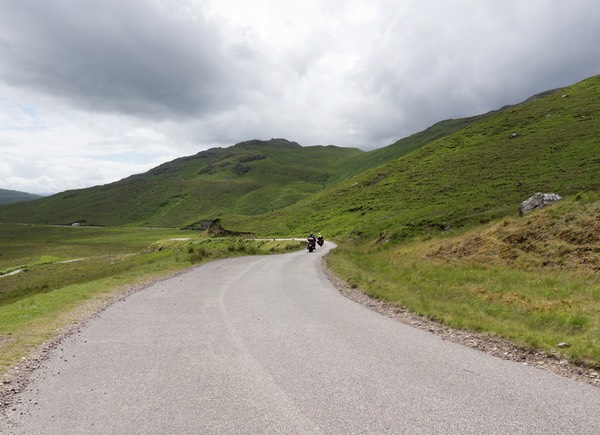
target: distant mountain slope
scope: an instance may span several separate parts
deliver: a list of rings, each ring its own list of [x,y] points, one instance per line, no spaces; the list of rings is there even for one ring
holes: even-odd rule
[[[516,212],[519,203],[537,191],[552,191],[564,195],[600,190],[600,75],[566,88],[539,94],[522,103],[475,117],[443,121],[425,130],[386,147],[368,152],[333,146],[302,146],[284,139],[246,141],[227,148],[215,148],[165,163],[143,174],[138,174],[107,185],[69,191],[34,201],[0,206],[0,221],[33,223],[149,226],[180,227],[219,217],[228,229],[268,234],[300,234],[312,230],[320,230],[339,237],[349,236],[365,240],[393,241],[419,234],[477,224]]]
[[[486,222],[499,217],[516,214],[519,203],[536,192],[555,192],[565,196],[600,189],[600,76],[596,76],[565,89],[536,96],[523,103],[486,116],[451,134],[444,136],[404,156],[342,182],[293,205],[256,220],[244,218],[230,219],[223,224],[263,234],[291,233],[300,234],[312,230],[320,230],[332,235],[368,240],[393,241],[432,231],[436,232]]]
[[[165,163],[143,174],[134,175],[112,184],[64,192],[50,197],[37,204],[0,208],[0,218],[8,222],[47,223],[67,224],[73,222],[81,222],[94,225],[154,225],[176,227],[192,224],[196,221],[230,215],[254,215],[276,210],[294,203],[328,186],[406,154],[441,136],[458,130],[481,117],[443,121],[421,132],[398,141],[390,146],[368,152],[333,146],[318,146],[304,147],[284,139],[273,139],[269,141],[251,140],[226,148],[215,148]]]
[[[7,204],[25,201],[29,201],[37,199],[42,198],[42,196],[18,191],[4,189],[0,189],[0,204]]]
[[[22,203],[0,207],[0,219],[5,222],[68,224],[74,222],[95,225],[129,225],[179,227],[204,219],[212,219],[228,214],[253,215],[272,211],[289,205],[322,189],[331,177],[337,177],[337,171],[344,167],[342,163],[365,153],[361,150],[331,146],[304,147],[284,139],[273,139],[268,141],[247,141],[228,148],[216,148],[204,151],[163,164],[143,174],[134,175],[117,182],[102,186],[68,191],[42,199],[33,204]]]
[[[339,181],[359,174],[364,171],[387,163],[394,159],[405,155],[441,137],[449,135],[489,116],[489,114],[485,114],[466,118],[452,119],[441,121],[422,131],[401,139],[388,146],[372,150],[357,157],[346,163],[345,171],[340,171],[340,178],[332,181]]]

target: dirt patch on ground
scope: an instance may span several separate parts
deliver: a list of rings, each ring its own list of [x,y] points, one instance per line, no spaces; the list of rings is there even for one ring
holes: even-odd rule
[[[453,329],[410,312],[400,306],[375,299],[367,295],[357,288],[353,288],[328,270],[324,261],[324,269],[328,277],[341,294],[352,300],[381,314],[413,327],[421,329],[437,335],[443,339],[479,350],[499,358],[525,364],[600,388],[600,375],[599,371],[573,364],[561,356],[559,352],[549,355],[542,351],[533,350],[518,346],[508,340],[468,331]]]
[[[573,203],[571,207],[555,208],[556,214],[548,209],[537,212],[533,215],[523,218],[506,220],[457,237],[445,239],[437,244],[425,257],[443,260],[450,263],[455,262],[474,263],[522,268],[536,267],[545,270],[555,269],[569,271],[600,272],[600,203],[581,204]]]

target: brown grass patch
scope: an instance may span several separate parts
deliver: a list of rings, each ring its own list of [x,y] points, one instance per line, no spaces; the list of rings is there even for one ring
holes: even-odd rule
[[[570,201],[563,204],[558,204],[538,211],[519,219],[506,219],[500,223],[493,224],[483,229],[440,242],[425,256],[449,262],[461,262],[514,267],[524,269],[537,267],[546,268],[555,268],[575,271],[600,272],[600,201],[582,204],[575,201]]]

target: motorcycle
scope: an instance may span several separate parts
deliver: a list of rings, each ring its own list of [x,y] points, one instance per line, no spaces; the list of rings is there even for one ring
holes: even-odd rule
[[[322,236],[318,236],[320,237],[317,237],[317,241],[318,245],[322,247],[324,243],[324,238]]]
[[[316,248],[316,244],[314,239],[310,239],[312,240],[308,240],[307,247],[307,248],[309,252],[313,252]]]

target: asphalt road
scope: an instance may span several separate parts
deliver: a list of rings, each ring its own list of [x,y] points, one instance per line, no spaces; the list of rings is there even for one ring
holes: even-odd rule
[[[501,360],[384,317],[341,296],[321,270],[322,255],[332,246],[328,244],[314,253],[302,252],[276,256],[246,257],[213,262],[151,286],[108,308],[78,333],[63,342],[0,421],[1,433],[54,434],[134,434],[275,433],[279,434],[454,433],[600,434],[600,389],[516,363]]]

